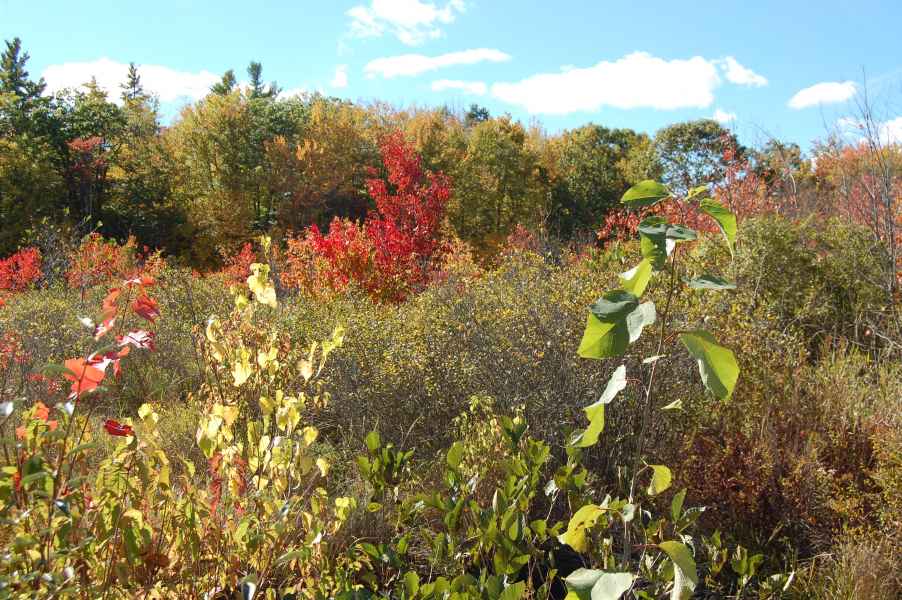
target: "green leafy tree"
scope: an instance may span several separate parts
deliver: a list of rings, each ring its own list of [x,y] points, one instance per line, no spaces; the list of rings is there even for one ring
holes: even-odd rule
[[[596,125],[587,125],[575,130],[564,132],[554,143],[557,164],[555,165],[556,183],[552,200],[551,219],[559,233],[568,236],[578,230],[594,230],[606,213],[616,206],[620,197],[629,186],[629,177],[640,171],[643,179],[648,178],[651,165],[643,167],[631,163],[636,159],[633,150],[638,146],[648,147],[648,137],[625,129],[610,129]]]
[[[527,133],[521,124],[505,117],[482,122],[475,126],[469,136],[466,153],[454,174],[455,194],[450,212],[452,224],[460,238],[479,244],[494,244],[507,236],[517,224],[534,225],[540,224],[546,211],[547,196],[537,156],[527,142]]]
[[[728,166],[723,152],[730,147],[738,148],[740,155],[742,151],[734,135],[712,119],[699,120],[679,123],[666,127],[658,132],[655,137],[655,145],[663,170],[663,180],[678,194],[687,194],[691,186],[719,181],[724,175]]]

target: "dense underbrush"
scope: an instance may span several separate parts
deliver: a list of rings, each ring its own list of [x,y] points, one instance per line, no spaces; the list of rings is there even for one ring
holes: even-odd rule
[[[604,573],[627,577],[637,598],[678,597],[687,562],[671,540],[690,550],[697,597],[887,598],[902,592],[893,553],[902,541],[902,447],[899,308],[881,285],[881,249],[866,232],[838,223],[794,223],[770,217],[744,221],[733,258],[718,238],[706,237],[684,254],[683,275],[696,278],[720,265],[737,289],[670,295],[665,277],[651,279],[644,297],[669,310],[673,331],[712,330],[734,353],[742,374],[728,398],[716,398],[699,379],[696,359],[675,354],[657,365],[657,395],[667,401],[666,417],[646,422],[642,387],[629,384],[608,409],[598,443],[574,448],[585,414],[621,363],[632,373],[656,352],[656,337],[647,334],[631,344],[621,360],[587,361],[576,355],[588,307],[628,269],[640,246],[630,242],[577,254],[512,247],[487,268],[462,259],[447,266],[441,278],[400,304],[379,302],[362,292],[310,295],[282,289],[270,271],[271,248],[260,248],[246,285],[169,266],[155,268],[155,279],[127,285],[114,278],[76,289],[59,284],[16,293],[0,309],[3,460],[0,597],[24,597],[38,589],[48,597],[231,597],[257,589],[268,598],[386,595],[398,598],[564,596],[562,578],[579,566],[597,569],[591,582],[568,579],[569,590],[583,598]],[[99,378],[97,389],[68,401],[73,372],[43,367],[74,357],[108,357],[122,373]],[[667,485],[642,498],[634,500],[635,474],[624,467],[640,452],[649,466],[669,465]],[[153,343],[133,344],[128,355],[95,327],[114,317],[110,336],[147,332]],[[154,300],[153,313],[134,305],[140,294]],[[110,286],[132,293],[129,301],[110,299]],[[625,579],[606,581],[614,591]]]

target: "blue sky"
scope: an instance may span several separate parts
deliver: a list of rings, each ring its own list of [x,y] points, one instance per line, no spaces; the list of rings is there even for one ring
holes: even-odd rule
[[[526,122],[535,117],[551,132],[590,122],[651,132],[674,121],[716,116],[735,129],[745,143],[756,144],[771,136],[797,142],[804,148],[851,112],[850,100],[865,73],[888,131],[902,136],[902,44],[899,37],[902,9],[901,1],[659,2],[464,0],[406,0],[210,2],[167,0],[149,2],[0,0],[0,38],[20,37],[31,56],[30,73],[44,75],[52,88],[78,84],[95,74],[102,85],[114,87],[129,60],[138,63],[147,86],[159,94],[166,114],[175,114],[179,106],[202,95],[212,81],[230,67],[241,76],[250,59],[263,62],[266,79],[275,79],[286,91],[313,90],[357,100],[381,100],[399,104],[467,106],[475,101],[496,114],[507,112]]]

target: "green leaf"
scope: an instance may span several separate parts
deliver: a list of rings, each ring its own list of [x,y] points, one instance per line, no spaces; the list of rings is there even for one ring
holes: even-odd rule
[[[631,573],[620,573],[603,573],[591,590],[591,600],[619,600],[624,593],[632,586],[635,576]]]
[[[647,489],[647,493],[651,496],[657,495],[668,489],[671,485],[672,479],[672,474],[670,469],[664,465],[648,465],[652,468],[653,472],[651,480]]]
[[[683,403],[682,399],[678,399],[662,407],[661,410],[681,410],[683,407]]]
[[[626,367],[622,365],[615,370],[609,380],[603,393],[598,401],[584,408],[589,424],[588,428],[579,436],[578,440],[574,445],[581,448],[593,446],[597,441],[604,428],[604,406],[612,401],[627,385],[626,374]]]
[[[403,580],[406,597],[410,599],[415,597],[419,589],[419,579],[418,574],[414,571],[408,571],[404,576]]]
[[[697,239],[697,231],[681,225],[672,225],[667,228],[666,234],[666,238],[679,242],[686,241],[693,241]]]
[[[591,590],[600,577],[604,574],[604,571],[584,568],[579,568],[563,579],[567,585],[568,589],[579,592]]]
[[[693,289],[718,290],[729,290],[736,289],[736,284],[714,275],[705,274],[699,277],[692,279],[687,282],[689,287]]]
[[[671,600],[688,600],[698,583],[698,578],[695,562],[687,546],[681,542],[671,541],[659,543],[658,547],[668,555],[674,565],[674,587]]]
[[[624,317],[635,309],[638,304],[638,299],[634,294],[618,289],[606,293],[603,297],[599,299],[590,308],[591,312],[600,320],[608,322]]]
[[[700,330],[679,335],[681,340],[691,355],[697,360],[701,377],[705,387],[717,397],[722,400],[730,397],[732,393],[739,375],[739,368],[732,350],[718,345],[714,339],[708,332]]]
[[[576,594],[579,599],[604,600],[618,600],[632,586],[635,576],[630,573],[607,572],[599,570],[580,568],[575,571],[565,579],[568,589]]]
[[[377,431],[373,430],[368,433],[365,438],[365,442],[368,449],[370,453],[375,453],[381,446],[381,439],[380,435]]]
[[[701,211],[713,218],[717,223],[726,240],[732,255],[734,248],[734,244],[737,231],[737,223],[735,215],[717,201],[706,197],[699,205]]]
[[[593,504],[587,504],[582,507],[573,515],[568,523],[567,531],[559,536],[559,541],[564,544],[568,545],[576,551],[581,553],[586,551],[587,547],[586,530],[594,527],[599,518],[603,515],[604,511],[601,507]]]
[[[462,461],[464,450],[464,445],[460,442],[455,442],[448,451],[446,460],[449,467],[456,470]]]
[[[498,598],[498,600],[519,600],[524,594],[526,587],[526,581],[520,581],[507,586]]]
[[[684,488],[675,494],[671,504],[671,516],[673,521],[677,522],[680,518],[682,514],[682,510],[687,490]]]
[[[708,185],[700,185],[690,189],[686,197],[687,200],[690,200],[702,195],[707,196],[708,190]]]
[[[591,307],[583,337],[578,352],[581,357],[599,359],[623,354],[629,344],[635,342],[639,337],[644,327],[655,322],[656,314],[653,302],[647,302],[640,305],[636,296],[624,290],[619,289],[607,293]]]
[[[645,180],[631,187],[622,197],[621,203],[633,208],[638,208],[655,205],[662,200],[672,195],[668,189],[664,185],[652,180]]]
[[[645,218],[639,225],[638,230],[640,237],[640,250],[643,257],[651,262],[655,270],[662,269],[666,261],[668,254],[667,236],[666,236],[669,225],[663,217],[655,216]]]
[[[633,268],[619,275],[619,280],[624,290],[631,293],[637,297],[641,297],[651,279],[653,271],[653,265],[649,259],[643,259],[640,263]]]

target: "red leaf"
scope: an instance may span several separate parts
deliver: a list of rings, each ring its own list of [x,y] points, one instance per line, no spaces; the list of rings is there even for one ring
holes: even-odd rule
[[[156,318],[160,316],[160,314],[157,301],[143,293],[133,303],[132,308],[135,313],[149,321],[154,322]]]
[[[120,346],[133,346],[140,349],[145,349],[153,351],[155,347],[154,341],[155,333],[142,330],[128,332],[125,336],[118,336],[117,341]],[[121,351],[119,356],[122,356]]]
[[[122,437],[133,436],[134,432],[131,426],[119,422],[111,419],[107,419],[104,424],[105,429],[109,435]]]

